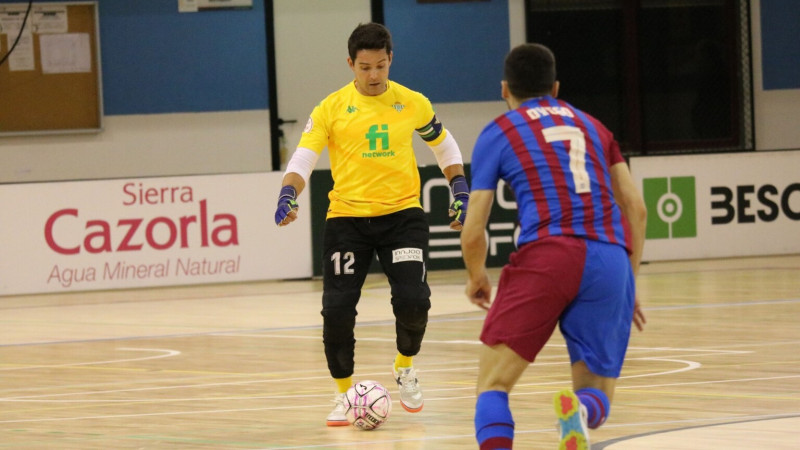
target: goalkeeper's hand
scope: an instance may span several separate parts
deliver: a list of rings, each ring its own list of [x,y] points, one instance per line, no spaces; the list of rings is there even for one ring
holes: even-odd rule
[[[275,214],[275,223],[279,226],[284,226],[296,220],[299,206],[296,200],[297,195],[296,190],[292,185],[282,186],[279,197]]]
[[[449,182],[454,199],[454,201],[449,208],[449,216],[454,219],[450,224],[450,228],[454,230],[461,230],[465,221],[469,201],[470,191],[465,175],[456,175]]]

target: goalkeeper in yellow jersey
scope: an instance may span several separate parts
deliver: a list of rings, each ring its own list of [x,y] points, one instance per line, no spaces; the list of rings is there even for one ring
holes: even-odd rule
[[[334,409],[327,417],[327,426],[348,425],[343,402],[344,394],[353,383],[356,307],[371,262],[376,254],[391,286],[391,302],[396,322],[397,353],[393,368],[403,408],[410,412],[419,412],[423,406],[423,398],[412,360],[419,351],[426,327],[431,303],[425,265],[428,258],[429,227],[420,202],[420,176],[412,145],[413,134],[418,133],[434,153],[439,166],[450,184],[454,200],[450,207],[451,228],[460,230],[467,212],[469,189],[465,178],[461,152],[453,137],[436,117],[430,101],[423,95],[387,79],[393,56],[390,32],[381,24],[370,23],[357,26],[348,40],[348,63],[356,78],[320,102],[313,110],[297,147],[287,166],[275,216],[276,225],[285,226],[295,220],[298,212],[297,197],[303,189],[322,151],[328,147],[333,182],[324,233],[322,317],[324,346],[329,370],[337,386]]]

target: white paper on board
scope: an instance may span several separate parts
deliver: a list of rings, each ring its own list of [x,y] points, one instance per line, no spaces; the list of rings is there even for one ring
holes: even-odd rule
[[[92,68],[91,63],[91,58],[90,37],[88,33],[64,33],[62,34],[48,34],[40,35],[39,39],[41,51],[42,72],[46,74],[65,73],[75,73],[90,72]]]

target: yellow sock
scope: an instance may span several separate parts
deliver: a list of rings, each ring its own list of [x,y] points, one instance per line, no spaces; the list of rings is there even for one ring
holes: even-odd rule
[[[352,385],[352,377],[347,377],[345,378],[338,378],[340,379],[335,378],[334,380],[337,386],[337,389],[339,393],[345,393]]]
[[[413,356],[406,356],[398,353],[395,360],[394,365],[394,371],[398,370],[398,368],[403,367],[411,367],[413,364]]]

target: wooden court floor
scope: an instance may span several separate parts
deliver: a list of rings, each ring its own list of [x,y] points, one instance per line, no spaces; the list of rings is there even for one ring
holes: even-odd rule
[[[323,420],[330,410],[333,390],[321,348],[320,281],[292,281],[10,297],[0,297],[0,449],[453,449],[476,448],[472,425],[479,331],[484,315],[463,297],[463,271],[430,273],[434,304],[422,353],[415,359],[426,400],[423,412],[409,415],[397,405],[384,427],[372,432],[326,427]],[[608,423],[591,434],[594,449],[800,449],[800,308],[800,255],[789,256],[661,263],[643,265],[639,286],[649,323],[644,333],[634,333]],[[558,389],[569,386],[568,361],[562,338],[556,334],[510,396],[516,424],[515,449],[554,449],[556,440],[550,397]],[[387,283],[378,275],[369,278],[359,307],[355,379],[377,379],[396,393],[389,370],[395,351]]]

